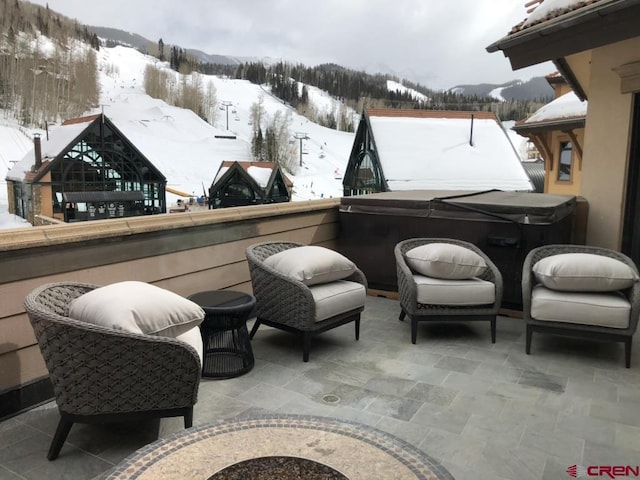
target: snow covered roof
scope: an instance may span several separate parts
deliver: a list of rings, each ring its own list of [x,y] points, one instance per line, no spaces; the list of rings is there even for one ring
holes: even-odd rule
[[[380,163],[390,190],[431,189],[474,190],[497,189],[511,191],[532,189],[531,183],[510,140],[494,114],[489,112],[461,112],[410,110],[384,110],[372,109],[367,111]],[[473,113],[473,134],[471,138],[472,120]]]
[[[553,121],[583,119],[586,117],[588,101],[581,101],[574,92],[568,92],[540,108],[530,117],[522,123],[528,125]]]
[[[524,20],[511,28],[507,35],[487,46],[486,50],[491,53],[500,50],[508,57],[513,69],[526,67],[547,61],[560,59],[576,53],[589,50],[638,36],[638,23],[640,19],[640,0],[531,0],[524,7],[534,7],[528,10],[529,16]],[[572,85],[573,89],[580,95],[576,85]],[[561,71],[565,68],[555,64]]]
[[[84,131],[95,117],[85,117],[79,121],[70,124],[57,127],[52,129],[48,136],[41,136],[41,155],[43,163],[51,160],[58,156],[65,147],[69,145],[72,141]],[[23,181],[27,173],[31,172],[35,162],[34,148],[33,147],[8,171],[6,179],[16,181]]]
[[[170,106],[163,102],[154,100],[145,95],[131,94],[125,101],[111,106],[107,115],[109,119],[146,158],[166,177],[176,181],[183,191],[201,191],[203,182],[209,184],[219,167],[222,158],[240,160],[252,160],[250,146],[247,141],[215,138],[215,134],[225,133],[213,127],[205,122],[190,110]],[[54,158],[78,136],[98,117],[94,115],[65,122],[64,124],[50,129],[49,138],[41,137],[43,162]],[[8,173],[7,179],[21,181],[31,169],[35,162],[35,156],[32,148]],[[208,177],[195,180],[192,171],[201,171],[203,160],[210,160]]]
[[[244,169],[257,183],[262,188],[266,188],[277,165],[273,162],[259,161],[238,161],[238,165]],[[223,161],[214,179],[213,183],[216,184],[236,161]],[[283,173],[284,182],[290,188],[294,185],[289,178]]]
[[[612,0],[539,0],[538,5],[534,7],[526,20],[513,29],[521,30],[531,26],[563,15],[569,13],[586,6]]]

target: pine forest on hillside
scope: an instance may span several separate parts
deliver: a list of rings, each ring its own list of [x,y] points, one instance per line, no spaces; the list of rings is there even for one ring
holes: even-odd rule
[[[206,85],[201,74],[217,74],[267,86],[273,94],[315,123],[335,129],[353,131],[354,127],[347,112],[348,107],[360,112],[364,108],[392,108],[494,111],[501,120],[521,120],[541,106],[542,102],[520,101],[498,101],[490,97],[432,90],[424,86],[382,74],[373,75],[332,64],[325,64],[312,67],[282,62],[271,65],[255,62],[232,65],[201,63],[181,47],[166,45],[161,39],[155,44],[150,43],[146,53],[168,63],[178,75],[170,75],[166,70],[151,66],[145,72],[145,88],[148,94],[172,105],[190,109],[206,120],[213,120],[217,106],[215,90],[211,81]],[[99,91],[95,50],[100,49],[100,40],[86,26],[44,7],[19,0],[0,0],[0,108],[26,126],[42,126],[47,122],[55,122],[79,116],[98,105]],[[316,87],[327,92],[346,106],[340,112],[318,113],[309,101],[308,86]],[[256,130],[254,137],[269,138],[281,125],[271,125],[271,133]],[[386,80],[392,80],[406,87],[403,91],[389,91]],[[106,46],[115,46],[114,41],[107,41]],[[101,66],[108,69],[118,66]]]
[[[502,102],[487,96],[465,95],[449,91],[436,91],[404,79],[381,74],[373,75],[332,64],[326,64],[310,67],[303,65],[280,62],[270,66],[255,62],[242,64],[238,66],[217,64],[198,64],[198,70],[204,73],[223,75],[240,79],[245,79],[258,84],[266,83],[270,85],[273,93],[283,100],[297,107],[304,114],[305,94],[297,89],[295,83],[299,82],[316,87],[343,101],[346,105],[360,112],[364,107],[373,108],[394,108],[411,109],[493,111],[503,120],[519,120],[525,118],[551,99],[542,99],[538,102],[524,100]],[[392,80],[407,87],[407,91],[393,91],[388,89],[386,80]],[[327,119],[308,117],[318,123],[335,128],[335,126],[327,123]],[[409,90],[413,90],[427,97],[426,101],[417,99]]]

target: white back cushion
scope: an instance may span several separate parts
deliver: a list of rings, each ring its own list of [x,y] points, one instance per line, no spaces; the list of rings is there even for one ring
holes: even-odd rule
[[[206,312],[195,303],[168,290],[147,283],[136,281],[124,281],[97,288],[78,297],[71,302],[69,312],[71,318],[117,330],[161,336],[175,337],[202,323]]]
[[[284,250],[265,259],[264,264],[276,270],[289,278],[300,281],[309,286],[344,279],[352,275],[356,270],[356,265],[344,256],[330,249],[318,246],[302,246]]]
[[[483,258],[475,252],[464,247],[457,245],[445,243],[432,243],[416,247],[406,252],[405,256],[407,263],[412,270],[423,275],[435,278],[446,279],[467,279],[475,277],[483,273],[487,267],[487,265]]]
[[[537,262],[532,269],[536,279],[546,287],[553,290],[582,292],[586,291],[595,292],[604,292],[625,289],[631,287],[638,279],[637,273],[626,264],[616,259],[600,255],[587,253],[569,253],[550,256]]]

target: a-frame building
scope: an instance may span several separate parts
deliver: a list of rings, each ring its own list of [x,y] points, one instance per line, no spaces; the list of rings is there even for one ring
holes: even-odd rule
[[[509,191],[531,191],[533,187],[510,140],[496,115],[489,112],[384,109],[365,109],[357,129],[352,149],[343,179],[343,192],[345,196],[391,191],[410,190],[478,190],[497,189]]]
[[[36,215],[55,218],[68,222],[114,218],[166,212],[166,200],[165,196],[166,178],[104,114],[99,114],[67,121],[51,132],[49,138],[34,138],[34,148],[8,172],[7,178],[9,198],[9,211],[24,218],[33,223]]]
[[[291,200],[292,182],[285,176],[277,163],[261,161],[249,162],[225,161],[221,165],[209,190],[209,208],[217,208],[287,202]]]

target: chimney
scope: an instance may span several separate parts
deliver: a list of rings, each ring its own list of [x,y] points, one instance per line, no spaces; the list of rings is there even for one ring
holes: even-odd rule
[[[35,171],[39,170],[42,164],[42,160],[41,143],[40,134],[34,134],[34,143],[35,165]]]

